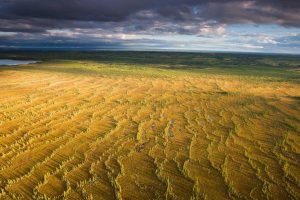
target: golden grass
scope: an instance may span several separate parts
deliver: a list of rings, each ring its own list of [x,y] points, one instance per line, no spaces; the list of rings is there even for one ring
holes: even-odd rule
[[[236,76],[198,75],[183,74],[160,77],[135,76],[101,77],[86,75],[67,74],[56,72],[2,70],[0,74],[0,177],[1,199],[86,199],[260,199],[300,199],[300,108],[299,104],[300,88],[298,84],[285,82],[258,82],[254,80],[245,80]]]

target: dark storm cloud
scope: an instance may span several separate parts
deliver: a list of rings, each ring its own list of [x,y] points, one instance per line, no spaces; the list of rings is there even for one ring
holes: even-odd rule
[[[11,21],[19,19],[33,18],[42,19],[84,21],[96,21],[100,22],[109,21],[124,21],[134,16],[138,12],[147,10],[156,13],[160,16],[170,20],[173,22],[189,20],[211,20],[222,23],[273,23],[283,25],[296,26],[300,26],[300,1],[296,0],[259,0],[255,1],[243,0],[2,0],[0,3],[0,17]]]
[[[221,4],[216,1],[208,3],[204,8],[201,14],[206,20],[214,19],[221,23],[231,24],[240,23],[271,24],[275,24],[287,26],[291,26],[300,27],[300,14],[299,16],[300,8],[300,1],[294,0],[261,0],[259,1],[227,1]]]
[[[217,36],[222,37],[226,35],[226,26],[233,24],[275,24],[288,27],[300,27],[300,0],[243,0],[0,0],[0,46],[5,44],[7,45],[11,44],[16,46],[24,44],[29,45],[31,44],[51,46],[68,45],[95,45],[99,44],[117,46],[126,43],[136,44],[141,41],[137,38],[133,39],[128,39],[126,35],[135,34],[145,41],[142,35],[151,35],[156,36],[177,34],[180,35],[194,35],[208,38]],[[53,30],[65,30],[65,32],[53,32]],[[151,45],[151,42],[158,44],[157,42],[150,41],[146,44]],[[1,32],[5,32],[10,34],[1,34]],[[122,38],[120,34],[126,34]],[[163,41],[159,41],[163,45]]]
[[[3,16],[30,17],[42,18],[59,19],[77,20],[98,21],[118,21],[126,19],[128,16],[141,10],[144,10],[160,8],[173,4],[178,5],[183,5],[187,4],[191,5],[197,0],[166,0],[162,1],[158,0],[64,0],[14,0],[10,1],[6,1],[3,3],[2,10]]]

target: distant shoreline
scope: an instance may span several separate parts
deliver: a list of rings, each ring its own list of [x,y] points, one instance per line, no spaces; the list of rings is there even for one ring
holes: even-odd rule
[[[0,66],[16,66],[21,65],[32,64],[40,62],[40,61],[27,60],[23,60],[19,59],[18,60],[14,59],[0,59]]]

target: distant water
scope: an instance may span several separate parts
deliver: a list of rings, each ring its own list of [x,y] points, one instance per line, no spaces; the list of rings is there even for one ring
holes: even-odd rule
[[[26,60],[20,60],[4,59],[0,59],[0,66],[4,65],[8,65],[12,66],[13,65],[17,65],[30,64],[38,62],[36,61],[28,60],[24,61]]]

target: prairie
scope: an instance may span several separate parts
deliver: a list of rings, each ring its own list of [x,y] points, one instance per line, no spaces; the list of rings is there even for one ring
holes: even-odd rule
[[[15,67],[0,67],[0,199],[163,199],[217,199],[300,199],[300,57],[284,55],[218,54],[142,52],[0,52],[0,58],[14,59],[12,58],[39,60],[43,62]]]

